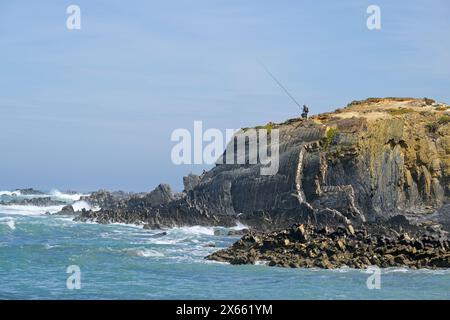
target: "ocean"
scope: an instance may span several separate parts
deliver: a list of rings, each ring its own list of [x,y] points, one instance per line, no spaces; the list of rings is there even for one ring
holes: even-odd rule
[[[210,228],[197,226],[165,230],[166,236],[159,230],[145,230],[141,226],[114,224],[104,225],[71,221],[74,217],[45,214],[58,212],[63,205],[44,207],[7,204],[12,200],[36,197],[8,191],[0,191],[0,299],[450,299],[450,270],[409,270],[405,268],[381,269],[379,289],[369,289],[366,282],[371,275],[362,270],[344,269],[332,270],[310,269],[289,269],[267,266],[263,264],[238,266],[204,260],[204,256],[228,246],[240,238],[235,236],[215,236],[214,231],[221,228]],[[78,201],[81,194],[65,194],[58,191],[53,191],[45,195],[80,208],[89,208],[88,204]],[[72,279],[73,266],[79,269],[79,287],[68,286],[68,279]]]

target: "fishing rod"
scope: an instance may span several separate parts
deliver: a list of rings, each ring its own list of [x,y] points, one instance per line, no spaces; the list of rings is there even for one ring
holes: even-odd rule
[[[290,93],[282,84],[270,71],[262,62],[259,62],[260,64],[270,77],[277,83],[279,87],[283,89],[283,90],[293,101],[297,106],[301,108],[300,104],[297,101]]]

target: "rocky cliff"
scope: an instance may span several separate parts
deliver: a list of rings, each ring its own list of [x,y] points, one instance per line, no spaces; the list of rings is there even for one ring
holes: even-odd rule
[[[84,221],[144,223],[151,228],[198,224],[203,225],[232,225],[239,221],[254,229],[267,231],[289,227],[295,223],[306,223],[319,226],[330,224],[360,225],[386,222],[390,224],[390,219],[402,214],[410,223],[420,225],[429,230],[449,229],[450,215],[448,204],[450,165],[450,106],[427,99],[398,98],[373,98],[362,101],[354,101],[344,108],[335,111],[314,116],[307,120],[297,118],[278,124],[270,123],[266,128],[279,129],[279,171],[274,175],[260,176],[260,164],[220,164],[199,176],[191,175],[184,178],[185,188],[182,194],[175,195],[166,187],[160,187],[150,196],[129,197],[113,207],[108,206],[97,212],[85,211],[76,219]]]

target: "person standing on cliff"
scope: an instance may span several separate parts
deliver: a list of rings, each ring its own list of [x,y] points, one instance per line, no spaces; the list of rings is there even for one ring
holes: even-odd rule
[[[302,117],[303,118],[307,120],[308,119],[308,115],[309,109],[306,105],[303,105],[303,110],[301,115]]]

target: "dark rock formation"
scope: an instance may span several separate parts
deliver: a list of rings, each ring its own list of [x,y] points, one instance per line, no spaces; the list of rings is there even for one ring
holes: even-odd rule
[[[74,209],[72,205],[66,205],[59,212],[52,214],[55,215],[73,215],[77,214]]]
[[[145,197],[144,201],[146,201],[152,206],[158,206],[162,204],[166,204],[176,199],[172,191],[170,186],[166,184],[160,184],[151,192],[147,195]]]
[[[359,269],[374,265],[381,267],[405,266],[411,268],[450,268],[450,242],[446,239],[425,235],[415,238],[406,233],[389,236],[387,235],[392,233],[388,230],[377,230],[383,233],[372,233],[367,229],[355,229],[350,224],[346,227],[326,227],[319,229],[313,226],[303,225],[294,225],[288,229],[264,234],[250,233],[244,236],[228,249],[220,250],[210,255],[206,259],[237,264],[253,264],[258,261],[265,261],[270,266],[290,267],[294,268],[303,267],[307,268],[312,267],[331,269],[345,266]]]
[[[88,196],[81,196],[80,200],[88,202],[90,205],[100,207],[105,209],[116,208],[122,206],[124,201],[129,200],[132,196],[132,194],[120,191],[111,192],[103,189],[92,193]]]

